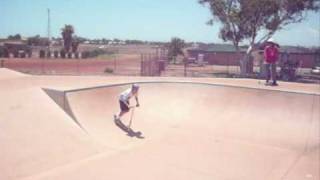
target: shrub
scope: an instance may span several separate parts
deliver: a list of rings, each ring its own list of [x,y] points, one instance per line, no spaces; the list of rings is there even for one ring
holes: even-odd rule
[[[82,54],[82,58],[94,58],[100,56],[98,55],[109,54],[111,55],[115,53],[113,51],[109,51],[100,49],[94,49],[96,50],[88,51],[83,51]]]
[[[70,51],[67,55],[70,60],[72,57],[72,53]]]
[[[61,50],[60,53],[60,57],[64,59],[66,56],[66,54],[64,50]]]
[[[4,56],[4,49],[0,47],[0,58]]]
[[[20,55],[21,58],[25,58],[26,56],[26,52],[22,52]]]
[[[17,51],[15,51],[13,52],[14,58],[18,58],[19,56],[19,52]]]
[[[7,48],[5,48],[3,52],[3,57],[8,58],[10,57],[10,54]]]
[[[60,53],[56,50],[52,53],[54,54],[54,58],[58,58],[59,54]]]
[[[87,51],[83,51],[82,54],[82,58],[84,59],[89,58],[89,53],[91,52]]]
[[[29,48],[26,52],[27,55],[30,59],[32,55],[32,50],[30,49]]]
[[[113,69],[107,67],[104,72],[107,73],[113,73]]]
[[[49,58],[51,58],[51,51],[47,51],[46,57]]]
[[[44,50],[40,50],[39,53],[39,57],[41,58],[45,58],[45,51]]]
[[[74,54],[76,59],[80,58],[79,57],[79,52],[75,52]]]

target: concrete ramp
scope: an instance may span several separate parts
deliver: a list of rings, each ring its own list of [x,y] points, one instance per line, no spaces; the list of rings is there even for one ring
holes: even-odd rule
[[[29,76],[22,73],[15,71],[5,68],[0,68],[0,80],[11,79],[24,77]]]
[[[252,180],[289,179],[320,178],[319,149],[319,116],[320,112],[319,95],[293,93],[276,91],[198,84],[176,83],[141,83],[140,96],[141,107],[135,109],[132,128],[143,132],[145,140],[130,138],[113,124],[113,114],[119,110],[118,99],[119,93],[130,86],[116,86],[66,91],[66,100],[75,119],[92,138],[102,145],[127,152],[116,156],[104,156],[66,168],[57,169],[33,178],[38,179],[138,179],[243,179]],[[123,119],[126,124],[130,117],[130,112]]]
[[[175,116],[171,116],[172,120],[168,120],[165,115],[170,109],[163,107],[160,110],[159,107],[163,105],[163,102],[157,102],[151,99],[152,95],[149,94],[152,86],[149,88],[143,88],[140,92],[144,94],[141,97],[141,103],[143,104],[143,108],[135,108],[132,120],[132,129],[142,132],[145,136],[144,140],[133,138],[131,138],[114,124],[113,115],[120,111],[118,101],[119,93],[130,87],[131,86],[113,86],[104,88],[100,88],[81,91],[67,92],[66,95],[67,104],[69,105],[69,114],[75,117],[75,121],[79,123],[82,128],[94,139],[106,146],[118,149],[127,149],[137,145],[143,144],[150,140],[154,141],[158,138],[164,137],[169,125],[177,124],[179,119]],[[131,112],[122,117],[124,124],[128,125],[131,116]],[[175,100],[175,102],[169,101],[168,104],[172,108],[173,103],[174,105],[179,100]],[[185,114],[180,110],[179,115]],[[136,103],[133,100],[132,103]]]
[[[0,180],[6,180],[17,179],[24,177],[32,176],[49,170],[53,168],[67,164],[89,156],[99,152],[101,147],[96,144],[92,143],[90,137],[78,127],[70,117],[61,109],[39,88],[29,88],[31,89],[16,90],[12,89],[10,92],[6,92],[4,97],[0,94],[1,103],[4,104],[0,110],[0,140],[1,144],[0,151]]]

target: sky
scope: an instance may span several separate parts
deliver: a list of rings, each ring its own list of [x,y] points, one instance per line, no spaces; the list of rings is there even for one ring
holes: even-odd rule
[[[112,39],[116,38],[124,40],[129,39],[135,39],[149,41],[169,41],[173,37],[178,37],[190,42],[220,43],[224,42],[218,37],[220,25],[216,22],[212,27],[205,23],[210,19],[211,15],[208,8],[198,3],[198,0],[96,0],[0,0],[0,38],[4,38],[9,35],[20,34],[24,37],[39,35],[43,36],[47,36],[47,21],[48,23],[47,9],[50,8],[51,24],[51,35],[55,37],[61,37],[61,28],[66,24],[70,24],[74,26],[76,35],[89,38],[101,38]],[[276,33],[273,38],[280,44],[284,45],[315,46],[320,46],[320,14],[319,13],[308,13],[306,20],[301,23],[289,25],[284,29]]]

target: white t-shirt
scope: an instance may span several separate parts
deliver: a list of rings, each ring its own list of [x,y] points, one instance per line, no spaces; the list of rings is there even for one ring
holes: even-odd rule
[[[132,91],[132,89],[130,88],[126,90],[121,93],[119,99],[120,101],[125,102],[129,101],[132,96],[133,96],[137,97],[138,93],[133,94]]]

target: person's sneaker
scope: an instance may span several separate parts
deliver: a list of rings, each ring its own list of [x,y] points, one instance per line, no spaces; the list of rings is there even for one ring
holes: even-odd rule
[[[121,123],[122,122],[118,119],[115,119],[114,122],[115,124],[120,125]]]
[[[120,118],[117,117],[117,115],[114,115],[114,119],[116,122],[120,121]]]
[[[273,82],[272,85],[273,86],[278,86],[277,82]]]

